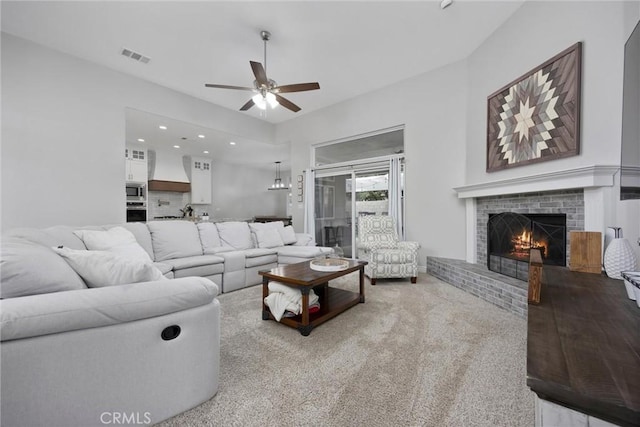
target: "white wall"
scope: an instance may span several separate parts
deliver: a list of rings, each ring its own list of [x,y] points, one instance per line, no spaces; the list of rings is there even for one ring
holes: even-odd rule
[[[624,45],[640,15],[640,1],[626,2],[599,1],[555,2],[526,2],[468,58],[469,67],[466,160],[466,185],[518,177],[533,176],[541,173],[594,165],[619,165],[621,153],[622,88]],[[486,174],[486,108],[487,96],[578,41],[583,41],[581,131],[581,148],[578,156],[514,168]],[[606,192],[605,225],[621,226],[626,236],[634,243],[640,235],[640,201],[619,201],[619,176],[616,176],[616,186]],[[640,246],[634,245],[640,257]]]
[[[624,39],[623,22],[624,17],[623,4],[614,2],[555,2],[525,2],[504,25],[497,30],[468,58],[469,68],[469,108],[467,116],[467,131],[468,137],[466,151],[467,172],[466,183],[470,184],[504,179],[597,164],[619,165],[621,129],[623,52]],[[581,140],[581,155],[486,174],[486,120],[487,96],[578,41],[583,41]]]
[[[274,171],[270,169],[262,169],[243,167],[236,164],[225,163],[214,160],[212,166],[212,173],[213,185],[212,206],[209,212],[212,219],[239,219],[267,215],[286,216],[286,209],[289,191],[271,191],[267,189],[274,182]],[[286,171],[282,171],[283,180],[288,175]]]
[[[44,47],[2,32],[2,172],[2,229],[20,226],[46,226],[58,224],[78,225],[125,222],[124,166],[125,126],[125,107],[130,107],[234,134],[244,135],[256,141],[273,142],[274,128],[270,124],[162,87]]]
[[[406,124],[405,144],[407,159],[407,215],[408,237],[422,243],[421,264],[427,254],[464,259],[464,206],[455,197],[451,189],[456,186],[537,174],[596,164],[616,165],[620,162],[623,44],[638,18],[638,2],[527,2],[466,60],[308,115],[277,125],[277,140],[292,142],[293,176],[310,166],[309,145],[338,139],[400,124]],[[488,95],[578,41],[583,41],[582,139],[580,156],[516,168],[490,174],[486,174],[486,101]],[[607,216],[610,221],[625,228],[626,236],[635,241],[638,235],[638,202],[617,202],[617,190],[612,189]],[[299,227],[302,223],[302,205],[297,203],[292,211]]]
[[[290,141],[292,148],[292,177],[301,174],[303,169],[310,167],[310,145],[330,141],[403,124],[405,125],[406,181],[406,215],[407,239],[420,242],[422,246],[419,262],[424,267],[427,254],[458,258],[464,258],[465,252],[465,212],[464,203],[458,199],[451,188],[464,183],[464,162],[466,87],[466,62],[459,62],[316,112],[277,125],[277,141]],[[301,232],[303,221],[302,203],[294,203],[293,215],[295,228]]]

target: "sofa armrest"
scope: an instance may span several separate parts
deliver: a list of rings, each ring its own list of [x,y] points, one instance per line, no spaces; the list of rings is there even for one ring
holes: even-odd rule
[[[295,246],[316,246],[316,243],[314,238],[311,234],[305,233],[296,233],[296,239],[297,239],[295,243],[292,244]]]
[[[188,277],[171,280],[164,280],[106,287],[67,291],[5,299],[0,301],[0,339],[4,341],[90,328],[101,327],[164,315],[212,303],[218,293],[218,286],[208,279],[199,277]]]

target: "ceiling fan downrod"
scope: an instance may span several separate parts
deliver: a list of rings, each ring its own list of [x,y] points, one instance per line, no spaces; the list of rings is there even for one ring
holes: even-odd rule
[[[264,43],[264,66],[265,74],[267,74],[267,43],[269,40],[271,35],[270,31],[262,30],[260,34],[262,39]]]

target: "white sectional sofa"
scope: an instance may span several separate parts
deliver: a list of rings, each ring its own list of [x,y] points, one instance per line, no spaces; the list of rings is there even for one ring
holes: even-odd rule
[[[148,423],[158,422],[206,401],[217,393],[220,350],[220,307],[216,295],[262,282],[257,271],[281,264],[297,262],[332,252],[330,248],[317,248],[311,236],[295,233],[281,223],[252,224],[235,222],[213,224],[184,221],[157,221],[82,228],[59,226],[43,229],[14,229],[3,234],[1,244],[0,328],[1,394],[0,425],[5,426],[89,426],[113,423],[114,419]],[[97,250],[90,235],[112,235],[117,229],[131,237],[131,244],[136,250],[126,257],[128,270],[120,267],[124,256],[111,254],[111,250],[123,250],[120,246]],[[127,274],[137,279],[122,283],[101,283],[103,276],[122,280]]]

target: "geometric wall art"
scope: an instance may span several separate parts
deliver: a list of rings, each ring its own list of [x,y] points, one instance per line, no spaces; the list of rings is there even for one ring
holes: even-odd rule
[[[528,164],[572,156],[579,154],[580,144],[580,108],[582,43],[578,42],[514,81],[488,96],[487,103],[487,152],[486,171],[491,172]]]

